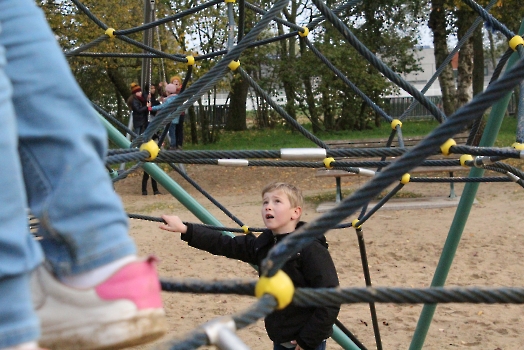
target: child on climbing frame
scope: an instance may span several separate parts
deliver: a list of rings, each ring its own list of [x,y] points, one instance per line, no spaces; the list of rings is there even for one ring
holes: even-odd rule
[[[183,127],[185,116],[185,111],[180,114],[179,122],[178,123],[174,125],[174,134],[177,136],[174,136],[176,143],[176,144],[173,149],[180,150],[182,150],[184,135],[184,125]],[[175,93],[180,94],[181,90],[183,84],[182,80],[180,76],[174,76],[170,78],[171,84],[172,84],[176,86],[177,88],[177,92]]]
[[[166,224],[160,225],[160,229],[181,233],[181,238],[191,246],[214,254],[236,259],[260,266],[272,247],[305,223],[300,220],[302,212],[303,198],[300,190],[290,184],[279,182],[274,182],[265,186],[262,191],[262,219],[267,228],[258,237],[251,233],[232,237],[208,228],[191,224],[184,224],[178,216],[163,215],[162,217]],[[292,304],[283,309],[275,311],[264,319],[268,335],[274,343],[274,350],[298,349],[308,349],[323,350],[326,346],[326,340],[332,333],[332,327],[339,313],[340,307],[299,307]],[[328,249],[326,239],[323,235],[304,247],[287,261],[282,269],[292,280],[296,288],[305,287],[316,288],[337,287],[339,283],[336,270]]]

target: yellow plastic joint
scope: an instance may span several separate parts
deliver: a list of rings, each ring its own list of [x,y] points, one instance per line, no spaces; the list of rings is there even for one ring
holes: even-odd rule
[[[307,36],[309,33],[309,28],[307,27],[303,27],[303,31],[298,31],[298,33],[300,37],[307,37]]]
[[[249,232],[249,226],[245,225],[242,226],[242,227],[244,234],[248,234]]]
[[[265,294],[271,294],[277,301],[277,309],[282,309],[289,305],[293,299],[294,291],[294,286],[292,281],[288,275],[281,270],[279,270],[274,276],[270,277],[262,276],[257,283],[255,289],[255,297],[260,298]]]
[[[225,3],[234,3],[237,1],[235,0],[225,0]]]
[[[517,150],[521,151],[524,150],[524,144],[522,143],[520,143],[516,142],[512,144],[512,147]]]
[[[334,161],[336,160],[332,157],[328,157],[323,160],[324,165],[326,169],[333,169],[333,167],[332,163],[336,162]]]
[[[356,219],[352,221],[352,227],[356,229],[361,229],[362,225],[357,226],[358,222],[359,224],[359,219]]]
[[[233,60],[233,62],[232,60],[228,66],[232,71],[234,71],[240,66],[240,62],[238,61]]]
[[[520,45],[524,45],[524,40],[521,36],[517,35],[510,39],[509,44],[510,48],[514,50],[515,51],[517,50],[517,46]]]
[[[145,143],[140,146],[140,151],[146,150],[150,153],[150,157],[145,159],[146,161],[150,161],[155,159],[157,156],[160,150],[158,144],[153,140],[148,141],[150,142]]]
[[[391,124],[390,124],[393,130],[397,130],[396,129],[397,126],[402,127],[402,123],[399,119],[395,119],[393,120],[392,120]]]
[[[447,156],[450,155],[450,149],[451,147],[456,145],[456,142],[452,139],[448,139],[445,143],[440,146],[441,151],[443,155]]]
[[[461,166],[465,167],[469,167],[466,164],[467,161],[472,161],[474,160],[473,156],[465,154],[460,156],[460,162]]]
[[[188,56],[186,56],[187,62],[187,66],[192,66],[196,63],[195,62],[194,56],[190,55]]]
[[[115,29],[113,28],[107,28],[105,32],[105,34],[109,36],[110,38],[114,38],[116,36],[114,35]]]
[[[410,175],[409,173],[405,173],[401,178],[400,182],[405,185],[406,184],[410,182]]]

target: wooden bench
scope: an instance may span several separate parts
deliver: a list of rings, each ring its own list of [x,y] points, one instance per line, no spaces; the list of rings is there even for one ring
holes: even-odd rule
[[[335,202],[338,203],[342,200],[341,177],[356,176],[362,174],[357,174],[349,172],[342,170],[337,170],[319,169],[316,173],[315,177],[334,177],[336,182],[336,198]],[[450,177],[453,177],[453,173],[457,171],[467,171],[468,169],[461,166],[419,166],[408,172],[411,173],[427,173],[444,172],[448,172]],[[454,188],[454,183],[450,181],[450,191],[449,198],[455,198],[456,196]],[[374,171],[370,169],[360,168],[365,170],[363,176],[373,176]]]
[[[324,141],[325,144],[331,148],[375,148],[386,147],[388,139],[386,138],[375,138],[373,139],[363,139],[341,140],[332,140]],[[404,147],[412,147],[418,144],[424,137],[417,136],[419,137],[403,137]],[[468,138],[469,134],[467,131],[462,133],[456,134],[453,138],[457,144],[465,144]],[[390,147],[399,147],[398,141],[399,140],[395,138],[392,143]]]
[[[373,148],[386,147],[388,139],[386,138],[376,138],[374,139],[363,139],[341,140],[335,140],[325,141],[325,144],[332,148]],[[317,177],[335,177],[336,183],[336,203],[342,201],[341,182],[341,177],[358,175],[356,174],[340,170],[335,170],[319,169],[316,174]],[[412,173],[449,172],[449,176],[453,178],[453,172],[467,169],[460,166],[437,166],[433,167],[425,166],[421,166],[409,171]],[[404,147],[409,148],[418,144],[424,137],[417,136],[419,137],[403,137]],[[465,144],[469,136],[469,132],[464,132],[455,135],[453,138],[457,144]],[[455,198],[454,183],[450,181],[450,193],[449,198]],[[398,139],[394,139],[390,147],[399,147]],[[428,159],[444,159],[443,156],[437,156],[429,156]],[[374,170],[366,169],[372,172]]]

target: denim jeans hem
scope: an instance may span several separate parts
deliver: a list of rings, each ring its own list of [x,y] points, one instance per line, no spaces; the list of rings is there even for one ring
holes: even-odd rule
[[[1,299],[8,302],[1,302],[2,312],[2,318],[0,318],[0,349],[3,348],[37,340],[40,335],[38,319],[34,311],[31,296],[29,289],[30,281],[30,273],[24,274],[0,279],[0,291]]]

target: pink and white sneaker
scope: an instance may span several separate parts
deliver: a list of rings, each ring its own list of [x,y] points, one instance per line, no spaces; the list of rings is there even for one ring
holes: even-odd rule
[[[144,260],[137,260],[124,266],[103,282],[93,288],[87,289],[79,289],[66,286],[55,278],[45,267],[41,266],[33,273],[32,282],[33,301],[41,323],[42,334],[39,345],[53,350],[84,349],[96,350],[105,349],[119,349],[149,342],[162,336],[168,329],[160,294],[160,285],[155,266],[155,259],[151,257]]]

